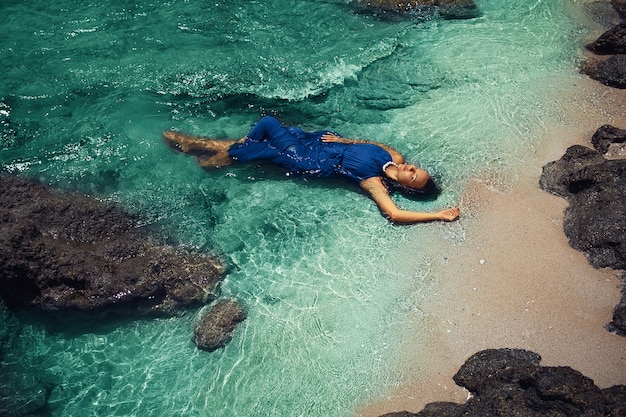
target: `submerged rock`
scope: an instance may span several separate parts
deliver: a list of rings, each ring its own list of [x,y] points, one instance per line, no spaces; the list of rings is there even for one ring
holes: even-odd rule
[[[0,294],[10,307],[35,306],[45,310],[77,309],[84,311],[109,310],[129,310],[140,313],[172,313],[181,308],[201,305],[213,299],[223,275],[223,266],[216,257],[198,254],[159,243],[140,227],[134,218],[117,207],[78,195],[56,191],[35,182],[10,176],[2,176],[0,180],[0,198],[3,203],[0,207]]]
[[[238,324],[242,322],[246,317],[246,313],[237,301],[233,299],[221,299],[215,303],[196,325],[193,340],[198,348],[209,351],[213,351],[226,345],[232,339],[232,335]]]
[[[597,417],[623,414],[608,414],[608,412],[618,413],[624,410],[624,400],[626,396],[626,386],[616,386],[603,390],[599,389],[590,378],[569,367],[544,367],[540,365],[541,357],[533,352],[517,349],[491,349],[476,353],[466,361],[453,378],[456,383],[470,391],[472,395],[465,404],[447,403],[431,403],[418,413],[406,412],[385,414],[385,417],[448,417],[475,416],[515,416],[534,417],[557,416],[580,416]]]
[[[356,0],[359,7],[369,12],[379,14],[397,16],[424,16],[438,14],[444,18],[455,19],[473,18],[478,16],[478,9],[473,0],[408,0],[404,1],[392,0]]]

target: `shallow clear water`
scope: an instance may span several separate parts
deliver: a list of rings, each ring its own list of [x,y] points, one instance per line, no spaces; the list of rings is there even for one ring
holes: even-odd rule
[[[173,129],[223,138],[240,138],[262,114],[274,114],[286,122],[312,130],[330,128],[347,135],[386,142],[435,174],[445,191],[435,202],[394,197],[404,207],[422,211],[457,204],[466,181],[475,177],[500,190],[514,182],[516,170],[539,142],[546,118],[559,118],[553,95],[576,80],[577,43],[583,29],[567,15],[567,0],[478,0],[481,16],[468,20],[384,21],[356,12],[348,0],[271,0],[215,2],[181,1],[122,2],[84,2],[65,0],[0,5],[0,54],[3,64],[0,112],[2,123],[1,169],[120,203],[183,244],[220,253],[231,267],[222,293],[240,297],[250,314],[226,349],[212,353],[198,351],[189,339],[199,310],[168,319],[130,321],[103,320],[89,327],[77,321],[3,320],[4,369],[20,369],[52,387],[47,408],[50,415],[165,416],[330,416],[351,415],[359,405],[386,392],[404,379],[399,341],[407,327],[419,328],[421,301],[433,291],[428,265],[462,237],[462,223],[401,227],[388,224],[369,200],[344,183],[288,178],[274,169],[239,166],[212,172],[200,170],[193,159],[170,151],[161,140],[161,131]]]

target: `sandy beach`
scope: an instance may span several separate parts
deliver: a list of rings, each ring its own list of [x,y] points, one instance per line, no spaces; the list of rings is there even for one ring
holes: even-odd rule
[[[539,353],[543,366],[569,366],[592,378],[600,388],[626,383],[626,338],[609,333],[604,327],[611,319],[613,309],[620,298],[618,271],[593,269],[582,253],[570,248],[562,228],[563,210],[568,206],[566,201],[541,190],[538,185],[542,165],[561,157],[570,145],[579,144],[591,147],[590,140],[596,129],[605,123],[626,129],[626,91],[609,88],[588,79],[581,79],[580,83],[562,94],[563,118],[547,125],[542,145],[517,171],[518,179],[511,189],[504,192],[494,191],[480,182],[471,182],[463,198],[461,223],[465,236],[463,243],[453,246],[433,272],[439,292],[422,306],[430,336],[430,340],[412,340],[409,333],[406,345],[408,370],[413,381],[358,412],[360,416],[376,416],[395,411],[419,412],[428,403],[438,401],[466,402],[468,392],[455,385],[452,377],[470,355],[487,348],[523,348]]]

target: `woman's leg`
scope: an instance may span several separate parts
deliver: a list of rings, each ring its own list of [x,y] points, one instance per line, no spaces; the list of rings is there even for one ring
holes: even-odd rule
[[[162,135],[169,145],[185,153],[195,153],[199,165],[205,168],[219,168],[230,164],[233,161],[229,154],[230,147],[235,143],[243,142],[247,137],[244,137],[238,141],[230,140],[218,140],[205,138],[168,131]],[[207,153],[212,155],[206,155]]]
[[[172,146],[184,153],[188,153],[196,151],[216,152],[225,151],[227,152],[232,144],[236,143],[236,141],[230,140],[217,140],[179,133],[179,132],[168,131],[163,134],[164,139]]]

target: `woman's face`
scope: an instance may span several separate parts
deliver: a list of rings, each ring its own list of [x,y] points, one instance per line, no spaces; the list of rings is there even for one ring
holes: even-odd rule
[[[409,188],[418,190],[424,187],[427,183],[430,177],[428,173],[425,170],[421,169],[414,165],[406,164],[398,164],[398,178],[397,182],[403,186]]]

